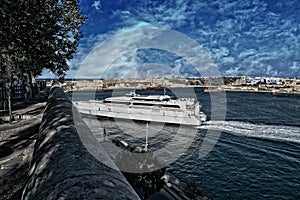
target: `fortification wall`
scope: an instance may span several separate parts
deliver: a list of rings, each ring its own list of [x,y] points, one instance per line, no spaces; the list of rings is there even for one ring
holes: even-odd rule
[[[23,200],[28,199],[32,200],[57,199],[139,199],[137,195],[121,173],[121,172],[108,167],[103,162],[111,162],[110,158],[99,143],[81,118],[78,112],[72,106],[71,102],[61,88],[57,86],[52,86],[46,107],[45,109],[36,144],[30,169],[29,176],[24,189],[22,197]],[[95,149],[98,154],[96,159],[86,148],[84,144],[88,144],[91,149]],[[73,121],[76,120],[76,125]],[[102,162],[98,160],[101,158]]]

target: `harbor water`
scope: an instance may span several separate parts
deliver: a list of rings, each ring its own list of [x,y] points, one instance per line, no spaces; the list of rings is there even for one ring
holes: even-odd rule
[[[273,96],[268,93],[234,92],[226,92],[226,100],[222,99],[222,106],[226,105],[226,117],[211,119],[211,95],[200,88],[192,91],[201,103],[203,112],[208,115],[208,121],[196,129],[195,135],[190,139],[191,127],[180,128],[175,125],[165,125],[150,123],[149,130],[148,147],[154,151],[161,149],[180,131],[184,133],[180,135],[182,143],[177,144],[174,149],[182,148],[186,150],[173,162],[168,164],[168,170],[185,183],[196,182],[200,183],[204,194],[211,199],[300,199],[300,95],[283,95]],[[120,120],[86,118],[85,120],[100,142],[103,137],[101,129],[105,128],[110,138],[118,137],[130,143],[140,145],[144,144],[145,123]],[[128,91],[106,91],[87,95],[90,92],[77,92],[75,100],[89,100],[92,95],[94,99],[102,99],[106,97],[128,93]],[[204,157],[199,157],[202,145],[208,133],[218,135],[216,143],[208,154]],[[170,96],[183,97],[191,96],[190,90],[180,88],[167,92]],[[187,141],[191,141],[188,146],[184,146]]]

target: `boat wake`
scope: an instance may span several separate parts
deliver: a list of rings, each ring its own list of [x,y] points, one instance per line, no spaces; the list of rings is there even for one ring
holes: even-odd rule
[[[300,143],[300,128],[298,127],[278,125],[253,124],[245,122],[235,121],[207,121],[202,126],[196,127],[199,129],[205,129],[221,131],[227,133],[229,133],[237,135],[241,135],[249,137],[258,138],[262,139],[275,140],[291,142]]]

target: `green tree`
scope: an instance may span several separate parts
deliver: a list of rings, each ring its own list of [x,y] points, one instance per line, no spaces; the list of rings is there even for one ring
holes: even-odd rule
[[[81,25],[86,22],[80,11],[78,4],[78,0],[0,0],[0,19],[1,23],[0,32],[0,62],[1,66],[0,70],[0,79],[5,83],[12,87],[12,76],[17,75],[21,80],[24,73],[28,74],[30,78],[40,74],[43,69],[49,69],[59,77],[63,77],[68,69],[67,61],[71,59],[76,50],[77,45],[81,35],[80,30]],[[12,96],[9,91],[8,97]]]

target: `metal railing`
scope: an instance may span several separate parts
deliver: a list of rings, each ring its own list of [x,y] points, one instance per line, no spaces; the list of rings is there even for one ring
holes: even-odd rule
[[[24,86],[22,85],[20,86],[13,86],[11,89],[11,100],[14,101],[21,101],[25,99],[25,94],[26,90]],[[5,108],[8,100],[8,88],[2,85],[1,87],[0,85],[0,108]],[[37,94],[40,91],[46,88],[46,81],[39,81],[41,82],[34,83],[32,87],[31,87],[33,94]]]

